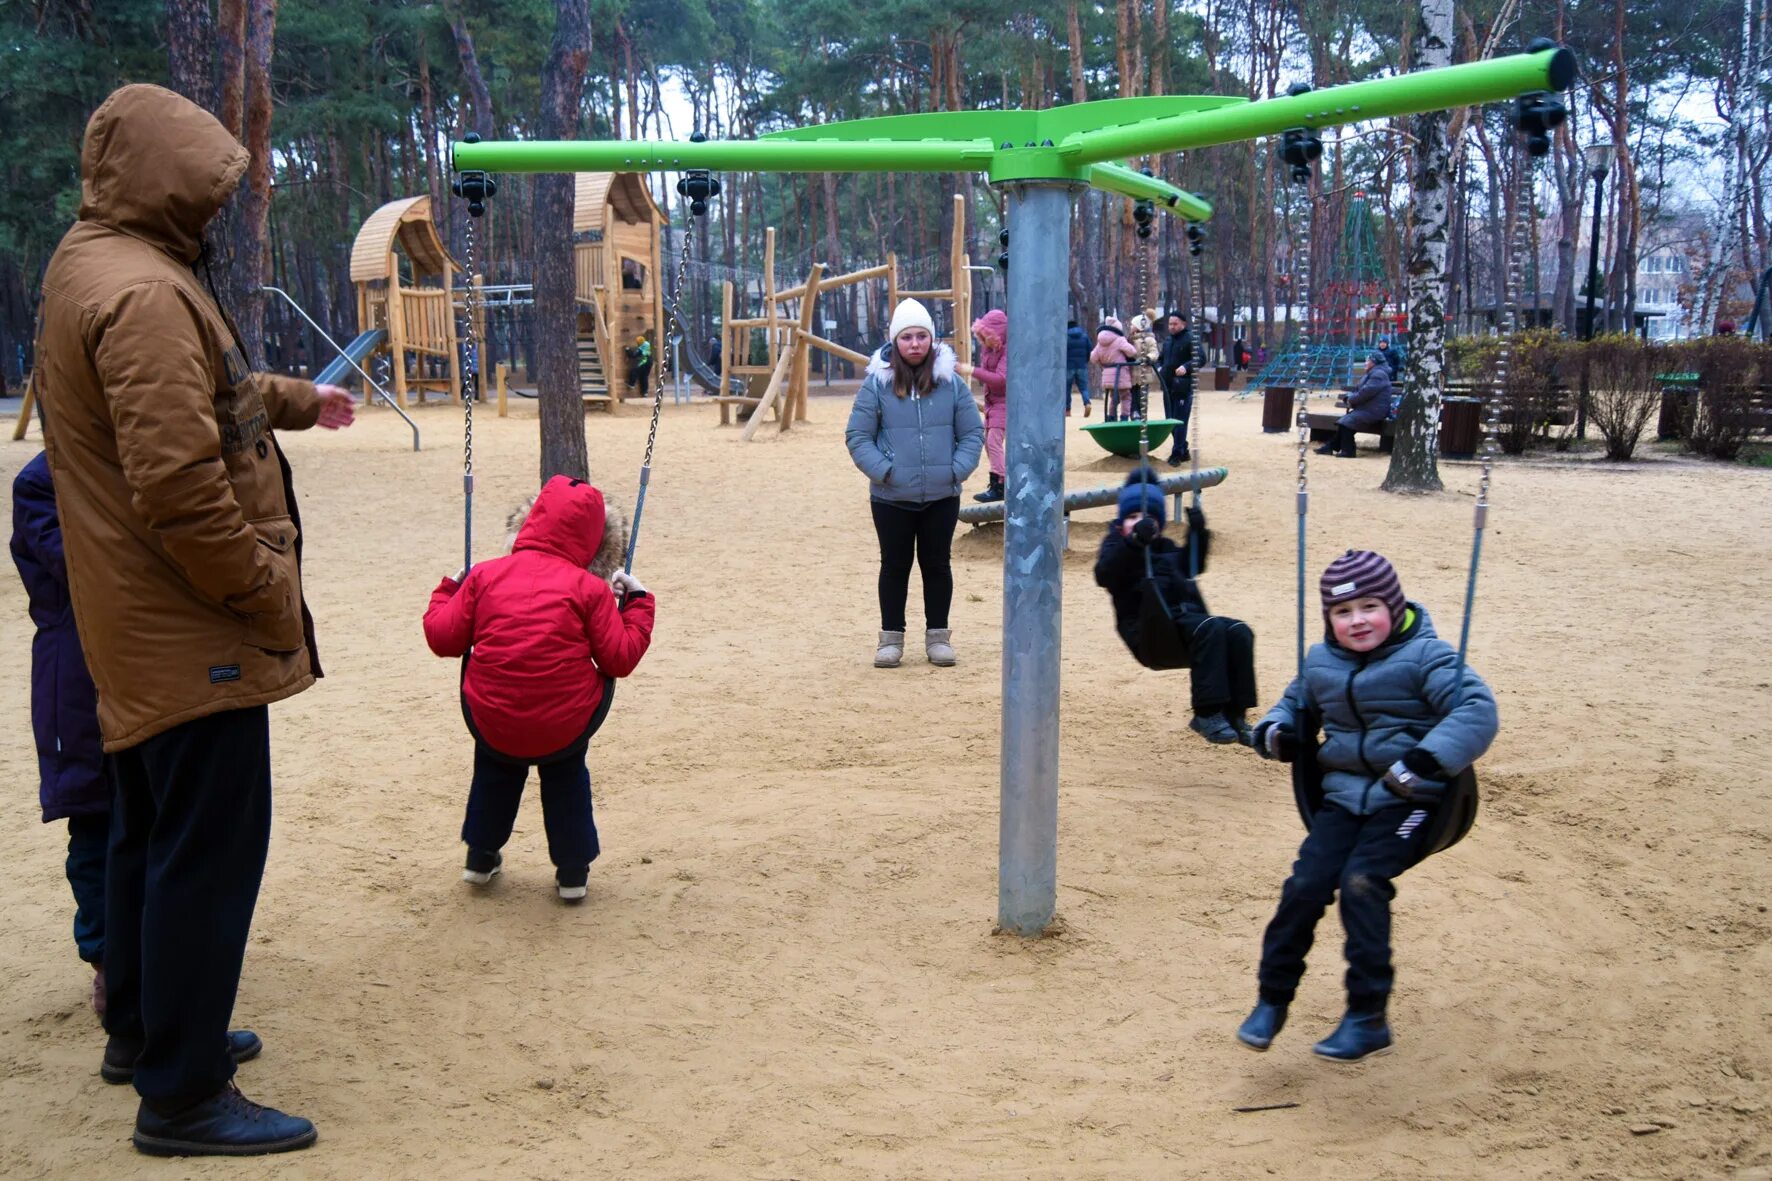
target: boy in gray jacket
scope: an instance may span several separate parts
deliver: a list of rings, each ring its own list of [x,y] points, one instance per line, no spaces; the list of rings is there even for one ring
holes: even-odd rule
[[[1265,756],[1290,762],[1297,755],[1302,719],[1307,712],[1320,719],[1324,738],[1316,757],[1322,772],[1324,803],[1313,819],[1264,940],[1259,973],[1259,1002],[1236,1034],[1246,1046],[1264,1051],[1280,1030],[1302,975],[1316,924],[1338,891],[1346,942],[1348,1007],[1338,1029],[1312,1048],[1322,1058],[1350,1062],[1390,1050],[1392,1040],[1385,1013],[1393,979],[1390,940],[1391,881],[1418,861],[1424,822],[1456,775],[1482,755],[1497,734],[1495,698],[1477,673],[1460,665],[1455,648],[1438,638],[1424,608],[1406,600],[1394,567],[1378,553],[1349,550],[1330,565],[1319,581],[1327,634],[1308,654],[1302,674],[1254,730],[1254,748]]]

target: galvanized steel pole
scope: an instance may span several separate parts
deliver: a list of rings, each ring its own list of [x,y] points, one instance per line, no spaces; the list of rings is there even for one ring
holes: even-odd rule
[[[1010,336],[1007,383],[1016,393],[1006,441],[1003,662],[1000,772],[999,929],[1026,937],[1039,936],[1055,914],[1056,878],[1064,479],[1063,383],[1072,197],[1080,185],[1034,181],[1009,184],[1006,212],[1009,235],[1008,301]]]

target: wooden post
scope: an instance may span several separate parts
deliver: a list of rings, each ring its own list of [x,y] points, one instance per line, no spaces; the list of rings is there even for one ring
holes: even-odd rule
[[[809,378],[810,333],[825,263],[815,263],[810,271],[801,300],[797,330],[794,335],[794,350],[793,377],[788,399],[782,414],[781,429],[786,431],[792,421],[807,421],[807,405]]]
[[[507,377],[509,366],[501,361],[496,367],[497,411],[498,417],[503,418],[508,416],[507,390]]]
[[[388,255],[386,313],[388,321],[388,341],[391,358],[396,404],[403,409],[407,407],[405,361],[405,336],[404,311],[400,284],[397,258],[391,250]],[[419,392],[419,402],[423,402],[422,386]]]
[[[784,351],[773,372],[760,401],[753,411],[749,420],[744,428],[741,439],[745,441],[751,440],[763,421],[768,410],[774,405],[781,393],[786,382],[786,370],[794,354]],[[778,411],[778,414],[791,413],[791,406],[784,411]]]
[[[885,316],[888,321],[894,313],[899,302],[899,273],[896,252],[889,252],[887,256],[887,273],[888,295]]]
[[[443,284],[444,298],[441,310],[443,319],[440,336],[447,353],[447,369],[452,402],[459,404],[463,396],[460,360],[460,351],[453,306],[453,267],[446,262],[443,267]],[[475,360],[477,387],[476,392],[480,400],[485,400],[484,379],[485,357],[481,355],[481,344],[485,338],[485,328],[481,302],[483,277],[476,274],[469,277],[472,287],[476,289],[473,304],[475,314],[470,322],[470,330],[474,335]]]
[[[950,254],[950,291],[954,333],[956,346],[956,355],[961,362],[971,363],[969,304],[970,275],[967,269],[965,197],[957,193],[954,198],[953,221]]]
[[[19,415],[12,436],[13,441],[23,440],[27,432],[35,402],[34,373],[27,377]]]
[[[781,353],[781,343],[779,337],[779,306],[776,299],[775,277],[774,273],[776,232],[774,226],[766,229],[766,244],[764,266],[764,295],[767,347],[767,363],[773,372],[778,363]]]

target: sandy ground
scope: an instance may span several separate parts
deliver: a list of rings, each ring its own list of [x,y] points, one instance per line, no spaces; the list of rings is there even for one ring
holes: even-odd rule
[[[267,1051],[240,1073],[248,1094],[316,1119],[320,1145],[277,1162],[156,1164],[128,1148],[134,1096],[97,1078],[101,1041],[71,940],[60,827],[38,824],[26,713],[29,628],[17,580],[0,577],[0,656],[12,740],[0,747],[6,904],[0,916],[0,1176],[835,1178],[1353,1177],[1772,1178],[1772,972],[1768,805],[1772,473],[1663,459],[1629,468],[1537,461],[1501,468],[1471,657],[1501,698],[1504,732],[1484,764],[1486,807],[1470,840],[1405,878],[1397,907],[1396,1054],[1341,1070],[1307,1052],[1340,1014],[1339,929],[1330,915],[1289,1028],[1265,1057],[1242,1050],[1230,1035],[1252,999],[1257,942],[1301,834],[1282,769],[1188,735],[1184,675],[1143,672],[1122,649],[1089,569],[1107,509],[1080,516],[1066,567],[1059,931],[1041,942],[994,935],[1001,544],[961,528],[954,623],[960,667],[872,669],[875,551],[863,482],[841,448],[845,401],[815,397],[811,423],[747,446],[705,406],[666,406],[637,568],[662,603],[656,642],[591,751],[604,850],[582,909],[556,901],[533,793],[497,885],[481,895],[460,883],[458,831],[470,748],[457,712],[455,665],[428,656],[418,624],[431,585],[461,562],[459,415],[440,406],[421,413],[428,449],[415,456],[393,415],[377,410],[346,434],[288,437],[307,523],[308,588],[330,677],[273,712],[278,807],[271,858],[235,1018],[263,1034]],[[1208,459],[1233,473],[1208,502],[1218,544],[1205,587],[1211,603],[1255,624],[1264,696],[1281,690],[1293,662],[1293,450],[1288,437],[1259,434],[1259,404],[1204,396]],[[1400,499],[1377,492],[1381,462],[1313,462],[1312,574],[1344,545],[1380,547],[1453,635],[1462,599],[1476,469],[1449,465],[1445,495]],[[479,555],[494,553],[507,510],[532,489],[538,448],[532,403],[479,421]],[[594,476],[631,504],[647,419],[633,406],[588,420]],[[1116,482],[1126,467],[1073,436],[1070,487]],[[37,447],[0,443],[5,483]]]

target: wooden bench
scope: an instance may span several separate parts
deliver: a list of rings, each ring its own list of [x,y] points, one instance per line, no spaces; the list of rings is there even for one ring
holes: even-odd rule
[[[1536,416],[1536,420],[1551,426],[1565,427],[1573,425],[1577,420],[1576,392],[1570,387],[1559,384],[1552,386],[1552,396],[1556,399],[1548,414]],[[1445,384],[1444,394],[1449,397],[1466,397],[1476,399],[1486,405],[1495,392],[1493,383],[1462,381],[1450,381]],[[1517,406],[1503,405],[1500,415],[1503,424],[1513,424],[1521,412]]]
[[[1307,413],[1306,417],[1312,441],[1317,443],[1334,442],[1339,434],[1339,420],[1343,412],[1336,413],[1318,412]],[[1394,447],[1396,424],[1394,419],[1388,419],[1377,427],[1359,429],[1356,434],[1374,434],[1379,436],[1379,452],[1390,453]]]

